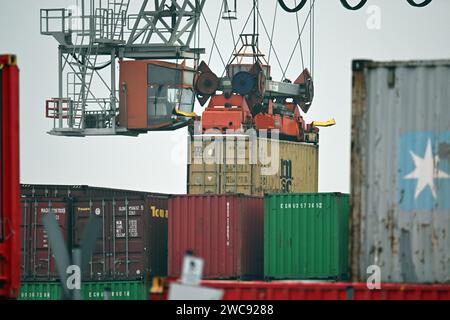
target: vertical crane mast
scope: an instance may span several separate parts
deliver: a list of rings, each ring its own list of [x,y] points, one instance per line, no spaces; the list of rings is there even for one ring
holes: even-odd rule
[[[138,13],[130,13],[130,0],[77,0],[75,9],[42,9],[40,14],[41,34],[53,36],[59,43],[58,58],[58,96],[46,102],[46,117],[53,119],[54,124],[50,134],[68,136],[111,135],[137,135],[138,133],[120,125],[118,118],[119,93],[117,87],[116,62],[125,59],[139,60],[152,59],[177,60],[192,59],[198,60],[204,50],[191,47],[199,20],[206,0],[157,0],[153,1],[143,0]]]

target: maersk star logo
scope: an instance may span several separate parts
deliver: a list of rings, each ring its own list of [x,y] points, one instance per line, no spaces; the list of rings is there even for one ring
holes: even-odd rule
[[[437,165],[440,159],[438,155],[433,155],[431,143],[429,138],[428,141],[425,153],[423,157],[416,154],[412,151],[410,151],[411,156],[413,160],[415,167],[414,171],[413,171],[404,177],[406,179],[416,179],[417,183],[415,193],[415,199],[419,198],[418,197],[425,188],[429,187],[431,191],[433,198],[436,199],[437,198],[435,182],[435,179],[449,179],[450,175],[443,171],[438,168]]]
[[[433,210],[450,209],[450,132],[412,132],[401,135],[399,147],[397,155],[397,196],[398,202],[402,210],[407,212],[416,211],[426,211]]]

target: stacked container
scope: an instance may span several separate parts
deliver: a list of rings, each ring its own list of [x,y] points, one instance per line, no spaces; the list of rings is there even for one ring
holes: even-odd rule
[[[107,282],[82,282],[82,296],[83,300],[104,300],[105,298],[104,294],[106,289],[110,291],[110,300],[147,300],[149,295],[149,289],[147,284],[142,281],[109,281]],[[63,292],[61,282],[24,282],[21,286],[19,300],[61,300]]]
[[[162,195],[136,194],[132,196],[120,197],[99,197],[95,198],[85,197],[78,197],[73,204],[74,226],[74,240],[75,244],[80,244],[84,228],[90,216],[94,214],[100,217],[102,222],[101,233],[91,260],[90,268],[84,272],[85,279],[93,280],[116,279],[139,279],[151,276],[166,276],[167,270],[167,197]]]
[[[302,192],[318,192],[318,145],[273,139],[268,139],[246,135],[229,135],[195,135],[189,138],[188,180],[187,189],[189,194],[222,194],[237,193],[249,195],[262,196],[266,193],[281,192],[285,193]]]
[[[352,171],[351,181],[352,191],[351,240],[352,275],[354,281],[366,281],[367,269],[372,266],[379,267],[382,282],[423,283],[450,283],[450,114],[449,110],[450,92],[450,60],[435,61],[374,62],[370,61],[353,61],[352,152]]]
[[[85,224],[91,215],[98,215],[101,220],[101,229],[93,255],[88,267],[83,273],[83,280],[150,280],[151,277],[158,276],[162,277],[167,275],[167,226],[168,214],[167,207],[168,195],[82,186],[61,186],[23,185],[21,202],[22,214],[22,252],[21,257],[22,279],[28,281],[50,281],[59,279],[54,258],[49,245],[47,235],[42,223],[42,217],[52,211],[56,216],[68,248],[80,244],[82,234]]]
[[[316,193],[312,194],[271,194],[265,196],[265,206],[264,239],[265,256],[264,271],[265,277],[271,279],[345,279],[348,275],[348,235],[349,195],[337,193]]]
[[[204,259],[203,278],[223,279],[240,278],[261,278],[263,273],[263,198],[240,195],[183,195],[172,197],[169,201],[169,249],[168,272],[170,277],[179,277],[181,273],[182,261],[187,250],[193,251],[194,255]]]

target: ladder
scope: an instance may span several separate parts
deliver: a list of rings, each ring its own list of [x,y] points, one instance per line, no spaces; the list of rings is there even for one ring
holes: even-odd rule
[[[111,28],[111,32],[110,39],[114,41],[124,41],[124,28],[126,24],[126,19],[129,7],[130,1],[128,0],[108,0],[108,8],[111,13],[112,11]]]

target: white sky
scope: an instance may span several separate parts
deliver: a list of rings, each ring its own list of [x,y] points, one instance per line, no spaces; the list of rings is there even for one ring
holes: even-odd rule
[[[51,136],[45,133],[52,128],[52,121],[44,118],[45,99],[57,96],[57,42],[51,37],[41,36],[39,29],[39,9],[70,7],[76,0],[23,0],[3,1],[0,7],[0,53],[17,53],[21,74],[21,183],[64,184],[83,184],[171,193],[186,193],[186,130],[162,133],[152,133],[135,138],[121,137],[72,138]],[[427,8],[413,8],[404,0],[370,0],[364,9],[355,12],[345,10],[338,0],[316,0],[315,66],[314,70],[315,90],[315,100],[310,111],[305,117],[306,121],[336,119],[338,126],[321,129],[320,144],[320,162],[319,191],[350,191],[351,76],[351,60],[357,58],[380,60],[450,59],[450,0],[434,0]],[[284,67],[296,41],[296,24],[295,15],[284,13],[279,8],[275,34],[274,46]],[[218,45],[224,57],[228,57],[233,47],[228,22],[222,21],[218,37]],[[366,23],[370,16],[366,11],[370,5],[379,6],[381,15],[381,28],[377,30],[369,29]],[[204,13],[212,27],[216,24],[220,0],[208,0]],[[239,19],[234,25],[234,33],[240,30],[250,9],[251,1],[238,1]],[[272,24],[275,1],[261,1],[260,9],[269,29]],[[296,52],[287,75],[293,79],[301,72],[301,60]],[[202,22],[202,43],[209,53],[211,41],[208,33]],[[216,52],[210,67],[220,73],[223,67]],[[274,80],[282,77],[276,62],[272,57]],[[267,53],[268,48],[263,36],[261,49]],[[133,8],[138,8],[142,1],[132,0]],[[306,51],[309,43],[306,36],[302,41]],[[300,17],[302,23],[305,16],[305,9]],[[309,67],[309,58],[305,63]]]

